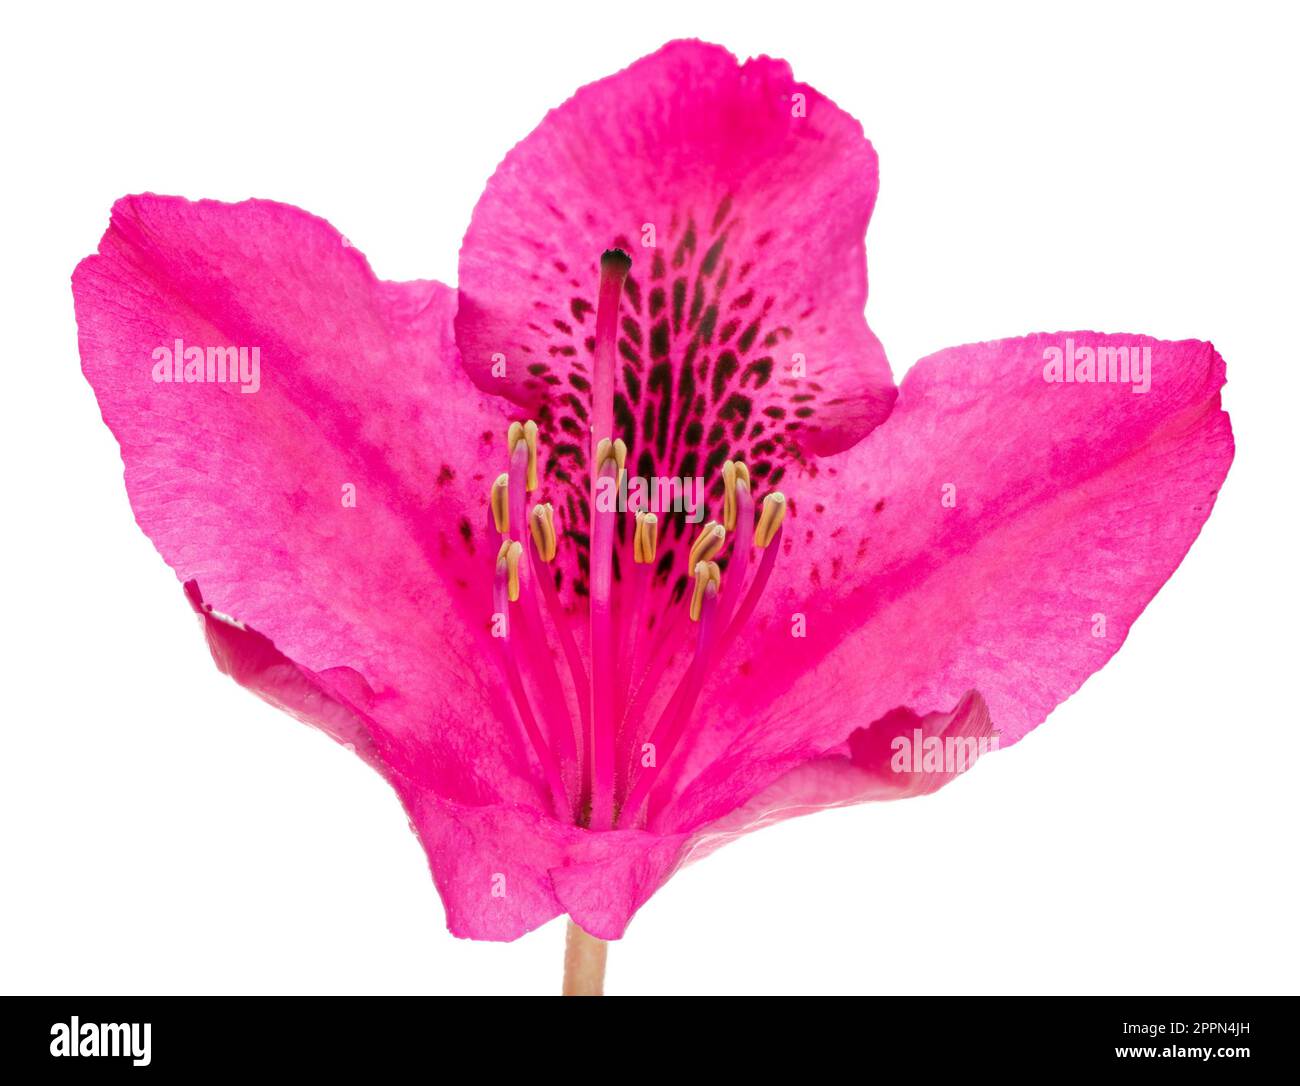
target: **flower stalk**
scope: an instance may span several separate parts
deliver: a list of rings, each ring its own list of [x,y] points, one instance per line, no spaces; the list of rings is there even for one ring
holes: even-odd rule
[[[608,947],[608,943],[590,935],[570,920],[567,925],[562,994],[566,996],[599,996],[604,994],[604,979]]]

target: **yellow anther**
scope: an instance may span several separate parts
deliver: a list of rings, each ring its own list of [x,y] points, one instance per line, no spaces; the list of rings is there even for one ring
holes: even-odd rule
[[[700,561],[693,569],[694,587],[689,614],[691,621],[699,621],[706,594],[715,595],[720,588],[720,570],[718,564],[710,561]]]
[[[594,471],[598,474],[608,461],[613,460],[617,468],[617,477],[621,485],[622,476],[625,469],[627,447],[623,439],[616,439],[612,441],[608,438],[602,438],[597,444],[595,455]]]
[[[505,535],[509,530],[509,513],[508,490],[509,477],[507,473],[501,473],[493,483],[490,494],[490,506],[495,530]]]
[[[513,602],[519,600],[520,588],[518,572],[520,558],[522,554],[522,544],[509,540],[504,540],[499,551],[497,561],[497,571],[502,571],[503,563],[507,574],[507,589],[509,601]]]
[[[737,485],[743,485],[747,491],[751,484],[748,469],[742,461],[726,460],[721,468],[724,484],[724,496],[723,525],[728,532],[735,531],[738,512],[736,495]]]
[[[557,541],[553,518],[553,508],[551,503],[539,503],[532,508],[530,520],[530,530],[539,560],[548,563],[554,559],[557,551]]]
[[[692,545],[688,557],[688,569],[693,572],[699,563],[712,560],[721,550],[725,542],[726,532],[723,526],[715,521],[709,521]]]
[[[785,496],[777,490],[765,496],[754,536],[754,545],[764,549],[771,541],[783,522],[787,508]]]
[[[528,450],[528,456],[526,472],[526,490],[531,493],[536,491],[539,487],[538,468],[538,426],[533,420],[528,420],[524,426],[524,435]]]
[[[519,441],[524,440],[527,448],[527,460],[525,486],[526,492],[534,492],[539,488],[538,469],[538,428],[535,422],[530,419],[523,423],[512,422],[508,428],[507,437],[508,452],[512,455]]]
[[[658,519],[655,514],[638,511],[636,515],[636,524],[634,534],[634,562],[640,564],[654,564],[656,557],[658,530]]]

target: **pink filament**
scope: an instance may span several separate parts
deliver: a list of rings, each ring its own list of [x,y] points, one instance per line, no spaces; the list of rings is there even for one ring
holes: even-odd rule
[[[550,789],[555,812],[558,818],[572,817],[573,811],[568,803],[565,788],[559,766],[539,730],[523,685],[513,646],[513,631],[510,625],[507,570],[504,561],[499,561],[494,579],[494,606],[498,615],[504,618],[506,625],[505,635],[502,639],[502,659],[508,686],[516,704],[525,732],[537,755]]]
[[[670,760],[700,693],[708,667],[708,661],[713,649],[712,638],[716,628],[717,594],[706,591],[699,621],[695,656],[651,734],[650,741],[656,765],[643,768],[620,812],[619,825],[625,828],[636,821],[641,807],[663,768]]]
[[[551,741],[561,765],[566,782],[576,798],[578,787],[577,747],[562,685],[555,667],[554,659],[546,644],[542,617],[536,595],[521,586],[521,601],[523,609],[521,628],[522,638],[519,655],[529,673],[536,677],[542,689],[543,712],[547,720]]]
[[[783,529],[779,527],[765,549],[751,586],[726,632],[722,642],[724,646],[731,644],[753,613],[764,591],[772,572],[782,539]]]
[[[718,614],[718,626],[727,631],[729,619],[743,590],[753,547],[752,534],[754,525],[752,496],[748,486],[740,480],[736,487],[737,514],[735,531],[732,537],[732,553],[720,595]]]
[[[579,796],[579,809],[589,798],[590,752],[590,716],[589,681],[576,642],[569,627],[555,586],[549,575],[549,569],[536,555],[535,551],[530,547],[530,563],[536,585],[540,586],[552,624],[557,633],[568,667],[580,715],[579,743],[581,750],[579,769],[580,790],[589,794]]]
[[[616,795],[625,790],[631,767],[629,752],[636,738],[628,717],[633,678],[636,673],[636,666],[643,649],[642,642],[650,583],[653,575],[653,566],[649,564],[634,564],[630,570],[633,581],[630,604],[620,615],[620,627],[631,636],[620,640],[619,667],[615,709],[618,726],[617,744],[618,762],[616,769]]]
[[[567,794],[576,800],[580,787],[577,749],[562,686],[551,655],[546,649],[543,624],[536,596],[529,590],[531,581],[538,576],[531,559],[529,565],[520,569],[522,613],[520,617],[516,665],[522,664],[522,675],[529,675],[540,688],[543,715],[547,721],[549,737],[560,763]],[[507,539],[518,540],[531,557],[533,553],[526,515],[526,472],[528,453],[526,441],[519,440],[510,458],[508,492],[509,530],[503,534],[495,533],[494,524],[489,523],[490,535],[498,542]]]

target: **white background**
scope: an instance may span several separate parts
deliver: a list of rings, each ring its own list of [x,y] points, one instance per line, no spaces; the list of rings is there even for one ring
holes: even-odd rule
[[[95,246],[117,195],[144,190],[232,200],[255,195],[292,202],[331,219],[386,277],[455,280],[457,246],[482,185],[506,150],[574,89],[681,35],[720,41],[741,55],[770,52],[862,120],[881,157],[881,194],[867,240],[873,284],[867,313],[901,376],[913,359],[947,345],[1064,326],[1213,339],[1226,358],[1238,457],[1205,532],[1112,662],[1026,740],[932,798],[825,813],[758,833],[681,873],[644,908],[609,958],[611,992],[1272,992],[1297,990],[1296,434],[1298,297],[1295,26],[1282,4],[1030,6],[694,3],[328,7],[324,4],[6,6],[3,18],[3,491],[3,742],[0,758],[0,988],[13,992],[550,992],[558,989],[563,929],[558,921],[512,945],[460,942],[447,934],[422,853],[388,787],[343,749],[263,705],[214,670],[176,581],[132,522],[116,447],[79,372],[68,275]]]

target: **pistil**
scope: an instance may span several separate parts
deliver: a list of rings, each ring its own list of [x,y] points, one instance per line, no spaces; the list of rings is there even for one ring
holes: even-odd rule
[[[624,284],[631,265],[631,258],[620,249],[612,249],[602,253],[600,282],[597,304],[593,379],[592,444],[613,432],[613,412],[618,314]]]
[[[615,769],[615,745],[614,694],[615,662],[612,602],[613,574],[613,546],[615,530],[616,504],[598,499],[593,502],[590,573],[590,657],[592,662],[591,697],[592,802],[590,828],[605,829],[612,825]],[[609,441],[600,443],[597,454],[597,493],[607,493],[618,484],[620,467]]]

